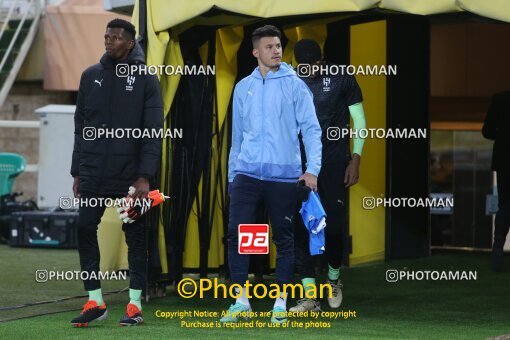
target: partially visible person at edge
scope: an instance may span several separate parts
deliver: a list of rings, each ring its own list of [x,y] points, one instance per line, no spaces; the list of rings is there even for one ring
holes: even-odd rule
[[[510,226],[510,163],[508,159],[508,155],[510,148],[510,135],[508,131],[510,128],[510,91],[507,91],[494,95],[483,126],[482,133],[484,137],[494,141],[492,160],[492,171],[496,171],[497,181],[498,203],[498,212],[496,213],[494,235],[491,258],[492,266],[494,271],[501,271],[503,264],[503,249]]]

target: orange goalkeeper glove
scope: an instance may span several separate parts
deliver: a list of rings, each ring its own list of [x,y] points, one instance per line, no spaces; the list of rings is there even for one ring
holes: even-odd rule
[[[169,199],[171,197],[165,195],[157,190],[150,191],[147,198],[141,201],[135,200],[131,197],[133,196],[136,190],[132,185],[129,189],[128,195],[124,201],[124,205],[116,210],[119,212],[119,218],[125,223],[132,223],[146,213],[151,209],[159,205],[165,201],[165,199]]]

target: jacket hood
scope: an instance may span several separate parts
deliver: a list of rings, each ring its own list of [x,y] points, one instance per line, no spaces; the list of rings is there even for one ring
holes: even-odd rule
[[[296,73],[292,67],[286,63],[285,62],[281,62],[280,66],[277,72],[270,71],[266,74],[266,78],[277,78],[296,75]],[[258,65],[254,70],[251,75],[255,77],[255,78],[262,79],[262,76],[259,70],[259,69]]]
[[[131,65],[134,64],[144,64],[145,62],[145,55],[143,50],[139,43],[135,39],[135,44],[133,48],[126,58],[126,60],[122,61],[122,63]],[[105,53],[100,59],[100,63],[106,66],[110,66],[114,65],[118,63],[118,61],[116,61],[110,57]]]

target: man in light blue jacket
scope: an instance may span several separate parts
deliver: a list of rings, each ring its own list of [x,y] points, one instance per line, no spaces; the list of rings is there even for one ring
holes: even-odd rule
[[[239,253],[238,225],[256,223],[256,206],[263,201],[269,213],[273,235],[273,240],[277,248],[276,273],[278,283],[282,284],[289,283],[294,277],[294,215],[297,210],[296,181],[301,180],[314,191],[317,187],[317,177],[320,171],[322,146],[321,141],[321,129],[316,116],[312,94],[306,85],[288,64],[282,62],[281,32],[274,26],[266,25],[255,30],[252,35],[253,55],[258,61],[258,66],[252,73],[237,84],[234,91],[232,143],[229,159],[229,174],[230,211],[228,230],[228,259],[232,283],[244,286],[247,279],[249,263],[249,255]],[[248,298],[252,293],[244,287],[237,291],[239,297],[222,318],[221,322],[233,322],[252,310]],[[283,292],[276,300],[271,318],[272,322],[281,323],[286,321],[286,294]],[[300,131],[302,135],[307,157],[306,171],[303,175],[298,135]]]

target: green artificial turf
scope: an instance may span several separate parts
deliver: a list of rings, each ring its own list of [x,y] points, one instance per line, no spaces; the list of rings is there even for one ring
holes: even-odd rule
[[[12,338],[34,338],[42,336],[46,338],[76,337],[115,338],[125,337],[158,339],[179,338],[240,338],[262,338],[266,339],[295,337],[315,339],[329,338],[414,339],[481,339],[510,334],[510,272],[507,265],[503,273],[494,273],[488,268],[488,254],[454,253],[443,253],[427,258],[397,261],[342,269],[341,276],[344,286],[344,301],[340,310],[356,312],[356,318],[331,320],[322,318],[314,321],[329,322],[329,328],[267,328],[269,318],[255,318],[265,327],[236,329],[214,328],[210,329],[181,327],[181,319],[162,319],[155,316],[157,311],[221,311],[227,308],[231,300],[214,299],[210,294],[204,299],[195,298],[185,299],[179,296],[169,287],[165,298],[153,299],[144,306],[145,324],[139,327],[119,327],[117,321],[123,313],[128,297],[126,292],[106,297],[110,317],[105,321],[83,329],[73,329],[68,322],[79,312],[65,312],[0,323],[0,335]],[[35,269],[77,270],[78,261],[77,250],[50,250],[16,249],[1,245],[0,250],[0,262],[2,273],[0,283],[0,306],[5,307],[27,302],[54,299],[83,293],[81,282],[63,281],[47,283],[35,283]],[[477,281],[405,281],[394,283],[386,282],[386,269],[409,270],[444,270],[477,271]],[[0,321],[37,314],[56,312],[81,306],[87,299],[82,298],[64,302],[19,309],[14,311],[0,311]],[[266,299],[251,302],[255,312],[271,311],[273,301]],[[127,281],[103,283],[103,290],[118,290],[127,286]],[[218,318],[203,318],[185,317],[186,321],[216,322]],[[326,301],[322,301],[323,311],[330,311]],[[305,324],[309,319],[293,319]]]

